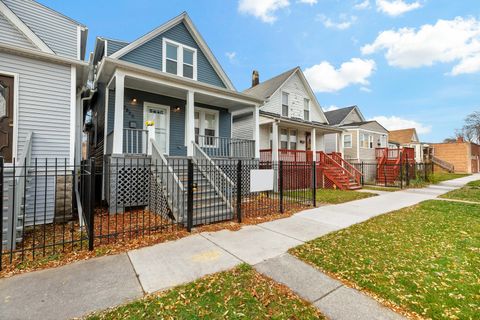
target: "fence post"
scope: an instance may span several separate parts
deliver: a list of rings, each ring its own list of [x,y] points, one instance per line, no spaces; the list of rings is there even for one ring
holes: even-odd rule
[[[406,186],[408,187],[410,184],[410,176],[409,172],[410,168],[409,169],[409,164],[408,159],[405,166],[406,166]]]
[[[90,162],[90,179],[89,194],[89,198],[88,205],[89,211],[88,220],[89,218],[88,229],[89,240],[88,247],[91,252],[92,251],[94,250],[94,217],[95,195],[95,160],[93,157]]]
[[[242,200],[242,162],[240,159],[237,164],[237,215],[238,223],[242,223],[242,210],[241,206]]]
[[[403,173],[403,165],[401,162],[400,167],[400,188],[403,189],[403,178],[404,180]]]
[[[279,164],[279,190],[280,208],[280,212],[283,213],[284,213],[283,193],[284,185],[283,187],[284,182],[283,171],[283,161],[280,161]]]
[[[428,180],[427,173],[427,167],[426,165],[428,164],[424,163],[423,162],[424,176],[425,182],[429,182],[426,180]]]
[[[364,170],[364,161],[362,161],[361,164],[361,185],[363,186],[365,185]]]
[[[193,188],[194,170],[193,163],[192,159],[188,159],[188,172],[187,193],[187,232],[191,232],[193,225]]]
[[[4,178],[4,158],[0,156],[0,271],[2,270],[3,246],[3,216],[4,212],[3,208],[3,204]]]
[[[312,172],[313,176],[312,177],[312,190],[313,206],[315,207],[317,206],[316,201],[316,187],[317,183],[316,178],[317,178],[316,173],[316,161],[313,161],[312,166],[313,164]]]

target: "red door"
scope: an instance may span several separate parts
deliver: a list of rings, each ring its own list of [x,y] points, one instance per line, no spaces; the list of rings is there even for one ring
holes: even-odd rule
[[[4,162],[12,162],[13,131],[13,120],[14,122],[13,104],[14,82],[12,77],[0,76],[0,156],[4,157]]]

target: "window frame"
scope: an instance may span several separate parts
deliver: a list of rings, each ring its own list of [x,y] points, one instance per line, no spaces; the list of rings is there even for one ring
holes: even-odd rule
[[[310,99],[306,98],[304,98],[304,120],[306,121],[310,121],[311,115],[311,108]],[[308,114],[308,117],[305,116]]]
[[[199,136],[206,137],[205,132],[205,115],[208,114],[210,115],[214,115],[215,119],[215,133],[214,138],[219,138],[219,131],[220,113],[218,110],[214,110],[195,106],[194,109],[194,114],[198,112],[199,118]],[[218,139],[214,139],[214,143],[212,144],[204,144],[206,143],[199,144],[197,138],[197,137],[196,133],[194,138],[196,143],[200,146],[213,147],[217,147],[217,143]],[[198,128],[194,127],[194,132]]]
[[[285,117],[289,117],[289,103],[290,105],[289,93],[287,92],[282,91],[281,94],[281,116]],[[287,104],[284,104],[283,98],[285,94],[286,98],[287,96]],[[285,116],[284,112],[284,107],[288,108],[285,110],[287,111]]]
[[[345,134],[344,136],[343,134],[342,145],[344,149],[349,149],[353,148],[353,138],[352,134]],[[346,146],[346,141],[345,139],[348,135],[350,138],[350,146]]]
[[[167,60],[175,61],[171,59],[167,58],[167,45],[177,46],[177,73],[173,75],[176,75],[188,79],[197,80],[198,65],[197,64],[197,49],[194,48],[167,38],[163,38],[162,43],[162,71],[169,74],[173,74],[166,71],[166,64]],[[184,58],[184,50],[187,50],[193,52],[193,77],[191,78],[184,76],[184,64],[191,66],[189,63],[185,63]]]

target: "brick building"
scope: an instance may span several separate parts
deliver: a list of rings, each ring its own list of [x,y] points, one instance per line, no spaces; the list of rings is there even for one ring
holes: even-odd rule
[[[453,165],[455,173],[476,173],[480,172],[480,145],[464,141],[461,137],[456,142],[432,144],[433,148],[434,156]]]

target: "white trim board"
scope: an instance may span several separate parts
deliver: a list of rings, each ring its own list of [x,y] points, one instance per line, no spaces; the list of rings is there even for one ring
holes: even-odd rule
[[[18,159],[18,142],[19,130],[18,126],[19,120],[18,122],[19,112],[19,89],[20,77],[18,73],[7,72],[0,70],[0,75],[8,77],[13,77],[14,86],[13,107],[13,121],[12,154],[12,158]]]
[[[205,55],[207,59],[225,84],[230,90],[236,90],[234,86],[204,40],[185,11],[183,13],[134,41],[120,50],[109,56],[114,59],[118,59],[156,37],[171,28],[182,22],[183,22],[202,51]]]
[[[56,53],[39,37],[13,12],[10,8],[1,1],[0,2],[0,11],[18,30],[26,36],[28,40],[29,40],[42,51],[47,53],[54,54]]]

